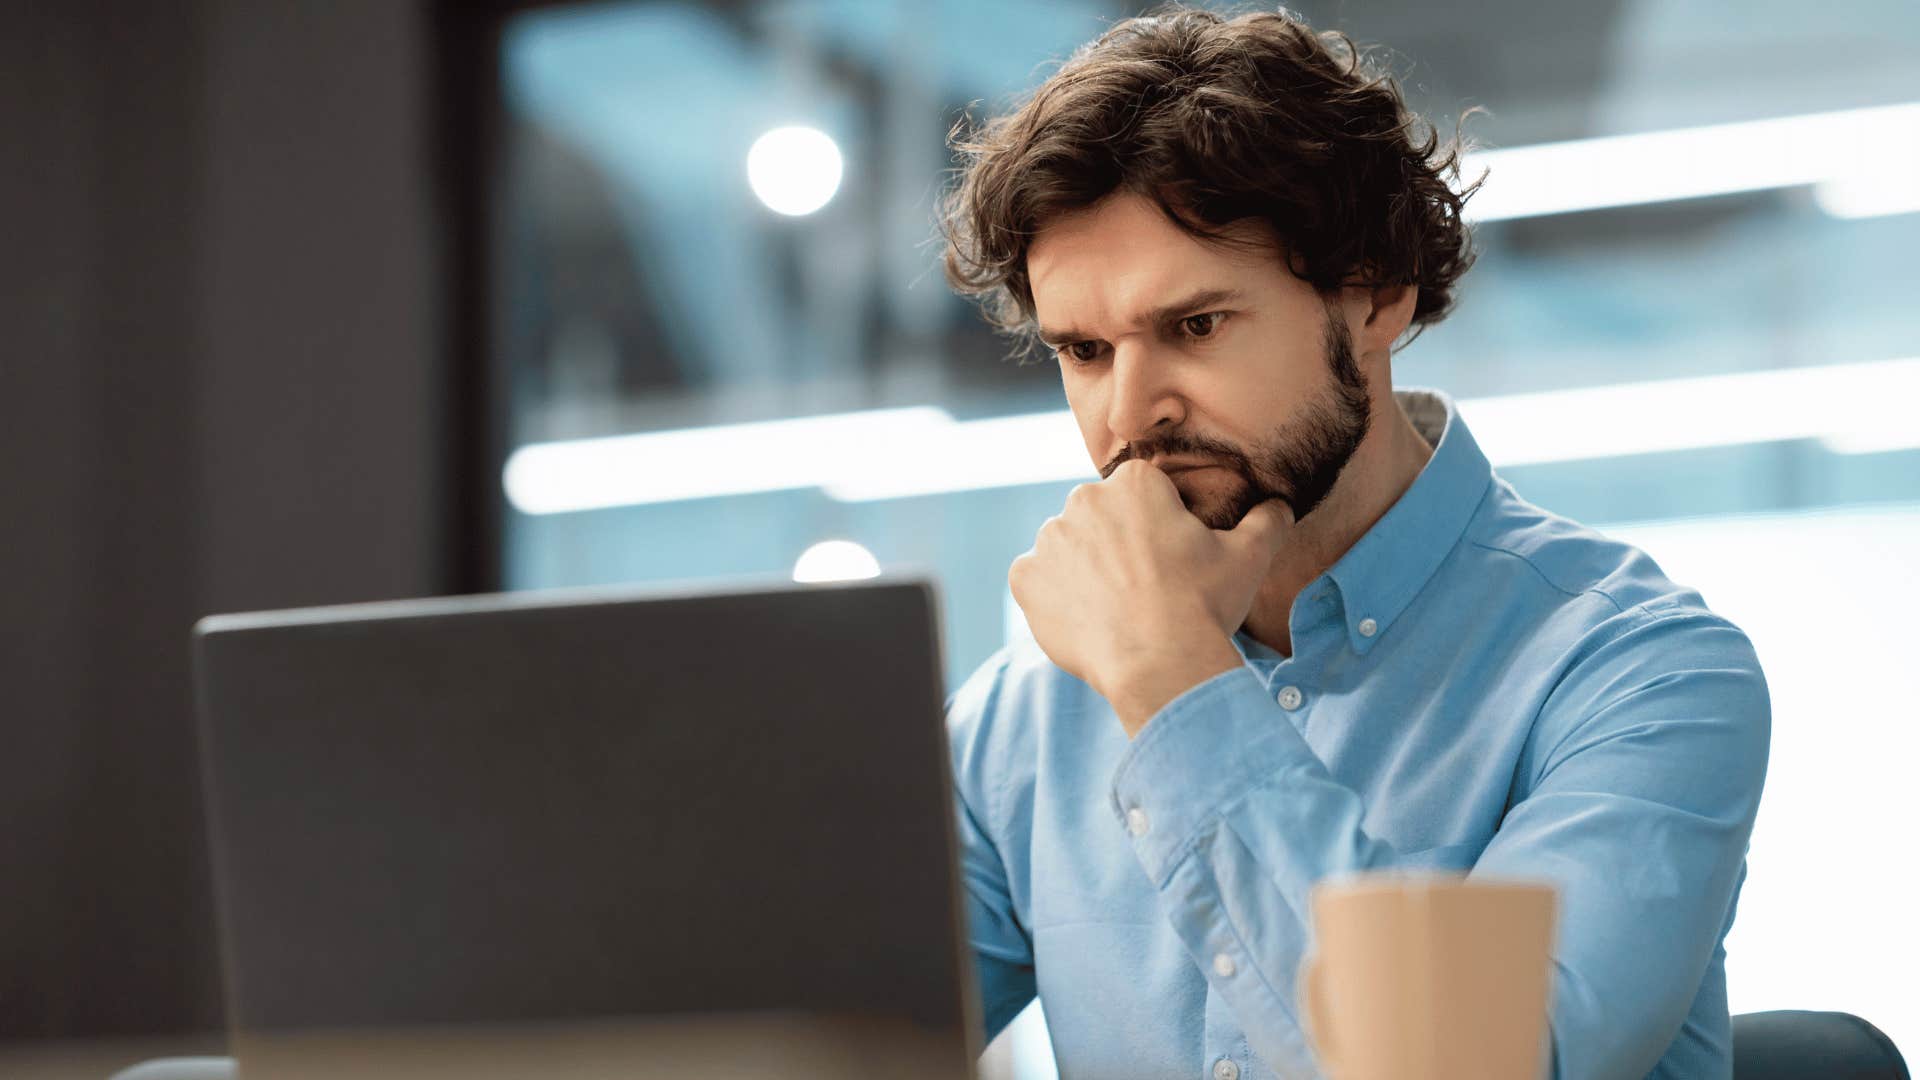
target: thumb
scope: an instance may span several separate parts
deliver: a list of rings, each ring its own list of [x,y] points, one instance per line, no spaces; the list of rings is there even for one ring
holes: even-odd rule
[[[1284,499],[1274,498],[1255,505],[1228,535],[1230,543],[1238,545],[1250,559],[1259,559],[1264,565],[1279,553],[1292,529],[1295,520],[1291,506]]]

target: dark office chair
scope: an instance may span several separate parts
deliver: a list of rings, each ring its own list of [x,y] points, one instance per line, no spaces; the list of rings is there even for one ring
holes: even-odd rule
[[[1901,1054],[1887,1036],[1865,1020],[1847,1013],[1787,1010],[1735,1015],[1732,1021],[1734,1080],[1912,1080]]]

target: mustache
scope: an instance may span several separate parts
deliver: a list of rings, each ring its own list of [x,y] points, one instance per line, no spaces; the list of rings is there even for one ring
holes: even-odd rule
[[[1119,466],[1129,460],[1178,455],[1190,457],[1203,457],[1234,470],[1250,478],[1252,474],[1249,459],[1234,446],[1208,437],[1182,432],[1171,432],[1153,439],[1127,444],[1099,471],[1102,479],[1109,477]]]

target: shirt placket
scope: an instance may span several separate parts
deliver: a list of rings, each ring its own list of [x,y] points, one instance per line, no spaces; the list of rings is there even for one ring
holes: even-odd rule
[[[1262,1080],[1269,1075],[1254,1059],[1236,1017],[1224,997],[1210,989],[1206,999],[1203,1055],[1197,1074],[1205,1080]]]
[[[1297,729],[1304,735],[1317,688],[1313,675],[1323,666],[1320,662],[1329,647],[1344,643],[1344,625],[1331,581],[1323,578],[1312,585],[1296,606],[1291,633],[1292,655],[1279,659],[1268,668],[1257,667],[1270,694]]]

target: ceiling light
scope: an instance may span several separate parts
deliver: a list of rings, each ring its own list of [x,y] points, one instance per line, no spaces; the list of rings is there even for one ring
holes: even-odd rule
[[[832,138],[818,129],[802,126],[790,126],[772,130],[759,137],[748,151],[747,169],[750,186],[761,201],[772,210],[787,216],[808,215],[821,209],[835,194],[842,178],[843,162],[840,150]]]
[[[870,551],[855,542],[844,540],[829,540],[812,545],[798,558],[792,573],[794,582],[812,583],[866,579],[879,576],[880,570],[878,561]]]

